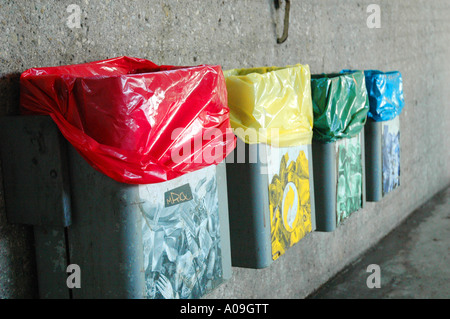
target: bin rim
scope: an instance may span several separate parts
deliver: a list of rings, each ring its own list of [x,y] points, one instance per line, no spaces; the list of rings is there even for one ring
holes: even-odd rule
[[[222,160],[235,147],[235,137],[231,138],[225,81],[220,65],[175,66],[159,65],[145,59],[122,56],[117,58],[62,66],[31,68],[21,74],[20,83],[20,111],[22,115],[36,114],[43,115],[50,115],[59,128],[62,134],[94,168],[119,182],[134,184],[149,184],[170,180]],[[196,137],[201,141],[201,148],[186,149]],[[216,129],[221,132],[205,138],[204,130]],[[207,149],[217,149],[217,152],[203,152]],[[184,127],[183,134],[178,130]]]
[[[228,69],[223,71],[225,77],[236,77],[257,76],[264,76],[270,73],[283,71],[288,69],[310,67],[306,64],[294,64],[296,65],[278,66],[265,66],[245,68],[240,68]]]

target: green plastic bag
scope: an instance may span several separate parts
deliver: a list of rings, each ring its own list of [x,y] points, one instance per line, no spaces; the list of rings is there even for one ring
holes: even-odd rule
[[[313,134],[313,139],[317,141],[328,143],[344,138],[352,137],[358,134],[364,127],[369,109],[369,102],[365,82],[365,74],[361,71],[351,73],[311,75],[311,92],[312,96],[314,117]]]

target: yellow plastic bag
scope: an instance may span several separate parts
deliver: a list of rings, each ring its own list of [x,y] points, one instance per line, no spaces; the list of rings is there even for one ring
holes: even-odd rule
[[[309,66],[298,64],[294,66],[280,67],[267,67],[243,69],[233,69],[224,72],[228,95],[228,103],[230,110],[230,122],[235,134],[242,140],[249,144],[264,143],[279,147],[283,147],[310,144],[312,139],[313,115],[311,92],[311,77]]]

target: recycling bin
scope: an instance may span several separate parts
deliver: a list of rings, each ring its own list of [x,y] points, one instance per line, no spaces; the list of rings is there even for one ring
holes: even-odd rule
[[[231,125],[238,138],[236,149],[226,158],[232,266],[251,268],[264,268],[269,266],[302,238],[315,229],[315,215],[311,142],[313,120],[310,87],[310,75],[309,66],[299,65],[284,67],[269,67],[229,70],[224,72],[227,86]]]
[[[225,157],[235,146],[235,137],[228,139],[230,126],[223,73],[218,66],[180,67],[158,66],[147,60],[123,57],[79,65],[26,70],[21,78],[21,100],[22,116],[2,118],[2,145],[0,149],[4,178],[7,213],[11,222],[33,225],[40,298],[182,298],[200,298],[231,277],[231,260],[228,215]],[[75,265],[80,271],[79,286],[69,286],[68,269]],[[203,136],[209,129],[214,130],[214,135]],[[195,140],[196,149],[189,150]]]
[[[362,208],[365,202],[365,138],[363,129],[365,124],[368,110],[368,99],[363,72],[356,73],[324,74],[312,75],[311,82],[312,96],[314,115],[314,130],[312,147],[313,159],[316,217],[316,231],[330,232],[334,230],[355,212]]]
[[[399,71],[384,72],[376,70],[366,70],[365,72],[367,90],[369,97],[370,108],[368,114],[368,120],[365,127],[366,168],[367,182],[366,191],[367,201],[378,202],[386,195],[400,186],[400,114],[404,106],[402,75]]]

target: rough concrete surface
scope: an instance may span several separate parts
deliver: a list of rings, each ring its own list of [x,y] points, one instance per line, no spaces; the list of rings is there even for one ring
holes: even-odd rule
[[[284,1],[281,10],[274,10],[274,0],[138,0],[134,1],[114,0],[14,1],[0,0],[0,116],[18,113],[19,75],[28,68],[78,63],[125,55],[149,59],[159,64],[193,65],[200,64],[220,64],[224,69],[268,65],[309,64],[312,73],[333,72],[346,68],[363,69],[400,70],[403,75],[405,107],[401,115],[401,187],[378,203],[368,203],[365,208],[355,214],[333,233],[311,233],[268,269],[260,270],[233,268],[233,278],[206,298],[303,298],[323,284],[403,221],[411,212],[450,183],[450,139],[446,138],[450,122],[450,91],[447,83],[450,73],[450,4],[448,0],[353,0],[291,1],[289,36],[284,44],[276,44],[276,38],[282,33]],[[32,236],[30,229],[7,223],[3,203],[0,207],[0,298],[30,298],[35,296],[36,284],[34,276]],[[367,28],[367,5],[378,3],[381,10],[381,29]],[[78,4],[81,10],[81,28],[69,28],[66,23],[70,14],[66,10],[70,4]]]
[[[314,299],[335,298],[365,298],[394,298],[423,299],[427,298],[442,299],[450,298],[450,237],[450,186],[415,211],[398,227],[389,234],[354,263],[345,269],[316,292],[309,297]],[[366,282],[373,271],[367,272],[368,265],[378,265],[380,269],[380,287],[369,289]],[[369,282],[373,282],[370,277]]]

